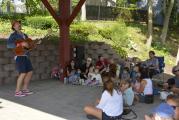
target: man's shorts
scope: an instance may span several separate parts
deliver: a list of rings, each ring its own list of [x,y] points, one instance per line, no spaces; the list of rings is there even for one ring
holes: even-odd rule
[[[17,56],[16,59],[16,68],[19,73],[27,73],[33,70],[33,69],[30,59],[26,56]]]

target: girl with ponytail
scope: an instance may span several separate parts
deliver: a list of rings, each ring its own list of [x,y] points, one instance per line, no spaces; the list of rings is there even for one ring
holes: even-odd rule
[[[121,116],[123,112],[123,100],[121,92],[118,91],[114,89],[114,84],[112,80],[110,79],[112,78],[108,78],[108,80],[104,82],[104,84],[103,89],[104,89],[100,100],[99,101],[98,105],[97,106],[93,106],[89,105],[85,106],[84,110],[87,115],[90,115],[95,117],[100,120],[120,120],[121,118]]]

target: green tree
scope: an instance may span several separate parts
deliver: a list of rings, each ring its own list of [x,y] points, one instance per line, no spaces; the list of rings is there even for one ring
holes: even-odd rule
[[[163,27],[161,36],[160,36],[162,44],[163,43],[165,43],[167,35],[168,29],[169,21],[172,11],[175,1],[176,0],[168,0],[170,1],[166,4],[169,4],[168,8],[166,7],[164,8],[166,8],[165,12],[166,10],[165,15],[164,26]]]
[[[40,4],[41,0],[26,0],[25,6],[26,5],[27,14],[33,14],[37,13],[38,10],[39,12],[40,8]]]
[[[153,4],[153,0],[148,0],[148,37],[146,45],[148,49],[151,47],[152,40],[153,36],[153,9],[152,11]]]
[[[14,12],[14,6],[11,2],[11,0],[2,0],[1,6],[2,12],[6,12],[11,13],[9,12]]]

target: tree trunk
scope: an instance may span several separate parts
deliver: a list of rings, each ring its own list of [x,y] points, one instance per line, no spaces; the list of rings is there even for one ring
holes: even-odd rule
[[[167,0],[164,0],[163,3],[163,11],[164,17],[166,14],[167,9],[166,11]]]
[[[81,12],[81,21],[85,21],[86,19],[86,2],[85,2],[82,7]]]
[[[0,13],[2,13],[2,9],[0,4]]]
[[[152,11],[153,0],[148,0],[148,37],[146,45],[148,49],[151,47],[152,40],[153,34],[153,9]]]
[[[10,13],[11,12],[10,5],[10,1],[7,1],[6,6],[7,4],[7,13]]]
[[[177,65],[179,62],[179,47],[178,45],[178,50],[177,54],[176,63]]]
[[[170,4],[167,11],[166,11],[164,23],[161,36],[160,35],[161,41],[163,44],[165,43],[167,34],[169,21],[171,14],[174,4],[175,0],[170,0]]]

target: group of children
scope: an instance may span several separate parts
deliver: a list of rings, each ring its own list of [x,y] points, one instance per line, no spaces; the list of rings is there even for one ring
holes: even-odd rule
[[[67,75],[65,79],[66,80],[65,83],[71,84],[75,84],[90,85],[98,85],[102,84],[102,78],[100,72],[99,74],[99,70],[98,66],[94,67],[93,65],[90,65],[89,68],[87,68],[88,71],[86,73],[84,72],[79,68],[77,68],[76,64],[75,66],[75,61],[73,60],[69,63],[71,64],[67,66]]]
[[[71,60],[70,64],[68,65],[66,70],[67,74],[64,82],[70,84],[79,84],[92,86],[96,86],[100,85],[102,86],[105,79],[101,79],[104,78],[106,77],[104,76],[111,77],[114,81],[117,80],[120,82],[120,87],[124,90],[124,85],[126,90],[127,91],[124,91],[126,98],[126,100],[131,101],[135,98],[136,100],[141,102],[145,102],[145,96],[149,96],[152,97],[153,93],[153,88],[152,81],[148,73],[149,73],[148,69],[146,68],[141,68],[140,64],[136,58],[130,61],[129,60],[120,65],[120,69],[117,68],[119,68],[117,64],[112,59],[110,60],[105,59],[104,57],[100,56],[98,62],[97,60],[96,65],[91,64],[93,63],[91,58],[87,58],[86,62],[80,67],[76,65],[74,60]],[[126,93],[130,93],[129,98],[128,97]]]
[[[80,65],[75,64],[75,61],[73,60],[71,60],[70,64],[67,66],[66,71],[67,71],[66,78],[65,80],[67,81],[66,83],[74,84],[78,84],[94,86],[103,85],[102,77],[105,76],[110,76],[114,78],[116,77],[116,74],[117,66],[114,61],[113,59],[108,60],[103,57],[104,56],[99,56],[99,60],[95,63],[97,64],[93,64],[92,58],[88,57],[85,62]]]
[[[100,100],[97,100],[96,106],[94,106],[88,105],[84,107],[84,110],[87,115],[91,115],[96,118],[101,120],[119,120],[121,119],[124,112],[125,105],[126,106],[131,106],[133,103],[134,98],[134,94],[130,81],[121,81],[121,82],[117,89],[113,86],[115,86],[113,81],[111,78],[107,77],[106,80],[104,80],[103,92]],[[154,108],[151,112],[146,114],[144,117],[145,120],[179,120],[179,96],[173,95],[169,95],[166,100],[167,101],[163,102]]]

